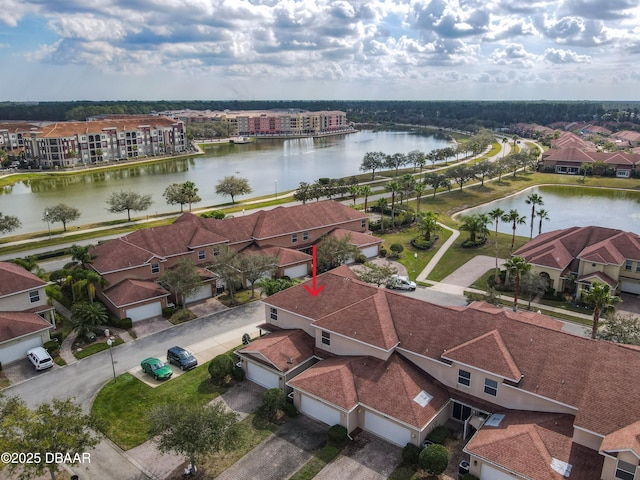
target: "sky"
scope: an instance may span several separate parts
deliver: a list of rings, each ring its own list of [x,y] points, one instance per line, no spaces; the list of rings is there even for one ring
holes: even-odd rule
[[[640,78],[640,0],[168,0],[0,0],[0,101],[113,100],[636,100]]]

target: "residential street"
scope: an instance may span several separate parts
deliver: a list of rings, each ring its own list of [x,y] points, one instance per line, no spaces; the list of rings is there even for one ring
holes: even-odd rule
[[[160,331],[113,348],[113,352],[116,374],[119,375],[137,366],[144,357],[164,355],[169,347],[176,345],[190,345],[208,338],[212,338],[238,328],[254,326],[264,321],[264,307],[262,302],[255,302],[204,317]],[[72,397],[88,411],[94,397],[104,383],[113,378],[112,368],[108,351],[103,351],[80,360],[73,364],[40,373],[36,377],[3,390],[6,395],[16,395],[22,397],[29,407],[34,407],[43,402],[51,399]],[[241,343],[240,335],[237,344]]]

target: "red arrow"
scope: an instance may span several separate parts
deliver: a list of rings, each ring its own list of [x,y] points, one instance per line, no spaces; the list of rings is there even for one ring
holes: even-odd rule
[[[318,295],[324,288],[324,285],[320,285],[317,289],[316,286],[316,275],[317,277],[316,268],[316,245],[313,245],[312,250],[312,289],[308,285],[304,285],[305,289],[314,297]]]

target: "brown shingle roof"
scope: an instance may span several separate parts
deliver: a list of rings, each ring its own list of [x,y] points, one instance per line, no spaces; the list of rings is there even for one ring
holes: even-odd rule
[[[18,312],[0,312],[0,343],[31,333],[37,332],[47,328],[53,328],[53,326],[36,314],[32,313]]]
[[[103,293],[116,307],[124,307],[135,303],[139,303],[159,297],[165,297],[169,295],[169,292],[156,283],[150,281],[126,279],[106,289]]]
[[[484,426],[479,430],[465,447],[465,451],[516,472],[528,478],[539,480],[562,480],[564,476],[550,467],[553,458],[572,465],[570,478],[585,480],[600,480],[604,458],[588,448],[572,442],[573,428],[573,416],[565,414],[508,411],[502,412],[505,416],[497,427]]]
[[[350,240],[349,243],[356,246],[360,247],[382,243],[383,239],[359,232],[356,232],[349,230],[338,228],[330,232],[329,236],[333,236],[341,240],[342,239],[348,236]]]
[[[10,262],[0,262],[0,297],[1,297],[24,291],[41,287],[47,284],[47,283],[22,267]]]
[[[310,359],[314,353],[314,339],[302,330],[295,329],[293,330],[285,330],[274,332],[255,340],[237,352],[247,355],[274,366],[282,372],[286,372],[291,369]]]
[[[640,420],[628,426],[606,435],[601,444],[600,448],[600,452],[617,452],[627,450],[631,450],[638,456],[640,456]]]
[[[470,340],[445,352],[442,356],[442,358],[465,364],[470,365],[495,374],[504,378],[519,382],[522,374],[497,330],[494,330],[485,334]]]

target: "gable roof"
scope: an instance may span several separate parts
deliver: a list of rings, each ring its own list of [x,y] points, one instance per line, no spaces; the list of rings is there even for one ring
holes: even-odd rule
[[[638,432],[640,432],[640,420],[630,425],[615,431],[605,436],[600,446],[600,452],[616,452],[630,450],[634,452],[636,456],[640,457],[640,436]]]
[[[103,293],[111,303],[117,307],[122,307],[137,303],[141,303],[155,298],[168,296],[170,293],[155,282],[143,280],[126,279],[106,289]]]
[[[17,264],[10,262],[0,262],[0,297],[11,295],[16,293],[38,288],[47,285],[46,282]]]
[[[286,372],[298,366],[311,358],[314,353],[314,339],[308,334],[302,330],[297,329],[283,330],[274,332],[253,341],[236,352],[247,355],[271,366],[276,368],[281,372]]]
[[[350,230],[340,228],[336,228],[329,233],[329,235],[341,240],[348,236],[349,236],[349,243],[356,246],[361,247],[370,245],[381,244],[383,241],[383,239],[359,232],[355,232]]]
[[[444,352],[442,358],[472,366],[510,380],[515,382],[519,382],[522,375],[504,342],[498,330],[492,330],[492,331],[475,338]]]
[[[573,416],[566,414],[506,411],[498,427],[484,426],[476,433],[465,447],[464,451],[480,457],[526,477],[538,480],[560,480],[566,477],[551,467],[554,458],[572,466],[570,478],[585,480],[600,480],[604,458],[588,448],[573,442]]]
[[[3,312],[0,312],[0,343],[14,339],[28,334],[37,332],[46,329],[53,329],[53,326],[38,315],[34,313],[18,312]]]

